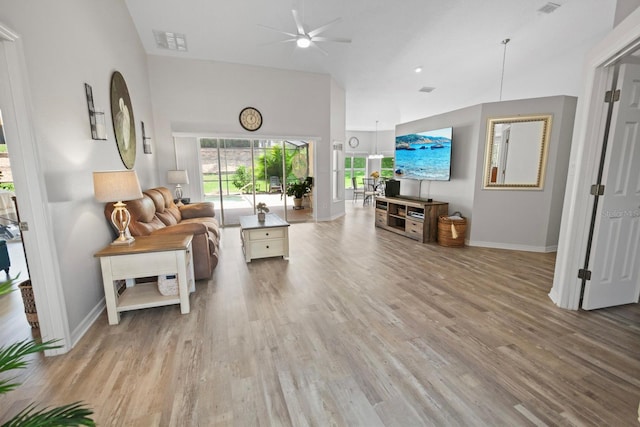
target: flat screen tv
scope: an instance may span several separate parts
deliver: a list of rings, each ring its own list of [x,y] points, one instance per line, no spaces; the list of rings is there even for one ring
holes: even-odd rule
[[[396,135],[395,154],[395,169],[396,177],[405,179],[428,180],[439,180],[446,181],[450,180],[451,169],[452,127],[397,136]]]

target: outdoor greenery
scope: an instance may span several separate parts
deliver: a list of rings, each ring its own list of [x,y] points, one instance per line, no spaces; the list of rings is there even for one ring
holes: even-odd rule
[[[239,189],[246,188],[247,184],[251,183],[251,170],[249,170],[244,166],[238,166],[234,175],[233,174],[232,183],[235,187]]]
[[[11,419],[3,423],[1,427],[24,427],[91,426],[95,426],[95,422],[89,417],[94,412],[79,401],[71,404],[56,407],[37,410],[35,404],[30,404]],[[59,340],[52,340],[41,342],[27,339],[7,346],[0,347],[0,373],[27,367],[26,356],[43,351],[62,347],[56,344]],[[0,379],[0,395],[16,389],[20,384],[14,377]],[[0,282],[0,297],[15,290],[13,285],[17,277]]]
[[[269,177],[274,176],[279,177],[281,181],[283,181],[282,162],[282,147],[279,145],[275,145],[260,155],[256,161],[255,170],[255,175],[257,179],[263,179],[268,181]],[[292,172],[292,158],[296,150],[285,150],[285,175],[288,179]]]

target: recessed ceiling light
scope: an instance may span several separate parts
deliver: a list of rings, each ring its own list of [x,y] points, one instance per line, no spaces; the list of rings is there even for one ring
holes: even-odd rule
[[[553,12],[562,5],[553,2],[549,2],[543,6],[539,9],[538,8],[538,12],[549,14]]]
[[[187,51],[186,36],[180,33],[153,30],[153,32],[157,47],[164,49],[186,52]]]
[[[433,92],[431,91],[435,90],[435,87],[425,87],[427,86],[420,88],[419,92],[428,93]]]
[[[414,69],[415,73],[421,73],[423,70],[424,69],[420,66],[419,66]]]

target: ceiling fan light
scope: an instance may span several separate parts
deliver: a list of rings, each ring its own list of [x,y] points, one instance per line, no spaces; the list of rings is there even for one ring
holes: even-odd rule
[[[297,38],[296,43],[298,47],[303,48],[308,48],[311,44],[311,39],[305,36],[301,36]]]

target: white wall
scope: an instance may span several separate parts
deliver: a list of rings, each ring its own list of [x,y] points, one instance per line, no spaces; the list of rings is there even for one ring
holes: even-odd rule
[[[344,91],[336,85],[328,75],[283,70],[210,61],[154,56],[149,56],[149,83],[151,88],[160,177],[176,165],[171,134],[180,133],[255,138],[275,138],[279,137],[314,140],[316,153],[315,186],[317,219],[322,220],[331,219],[339,208],[332,204],[330,188],[332,140],[344,137],[344,118],[340,133],[340,120],[332,115],[332,108],[340,109],[340,105],[344,105]],[[248,105],[259,109],[263,117],[263,126],[256,132],[245,131],[240,125],[238,119],[239,112]],[[344,106],[341,110],[344,117]]]
[[[478,145],[478,137],[481,127],[480,118],[481,110],[480,106],[474,106],[403,124],[396,126],[396,135],[404,135],[449,127],[453,127],[452,143],[451,181],[422,181],[401,179],[400,195],[405,195],[424,198],[431,198],[437,201],[448,202],[450,214],[459,210],[468,221],[468,231],[472,228],[474,212],[472,212],[476,175]]]
[[[76,339],[86,325],[87,317],[104,299],[99,263],[92,255],[112,239],[110,228],[103,214],[103,205],[93,199],[92,170],[124,169],[117,150],[111,123],[109,93],[110,77],[114,70],[120,71],[127,82],[138,132],[142,119],[150,130],[153,126],[147,81],[146,57],[123,0],[104,2],[77,0],[54,2],[0,0],[0,20],[18,33],[22,38],[30,88],[39,161],[46,183],[47,200],[42,201],[50,213],[50,223],[55,235],[56,253],[50,254],[58,262],[72,339]],[[92,84],[95,105],[105,110],[108,130],[108,141],[91,141],[84,82]],[[138,152],[135,168],[144,187],[155,185],[157,181],[154,155],[143,155],[141,137],[138,133],[136,142]],[[17,197],[30,189],[17,187]],[[28,259],[29,264],[36,264],[38,259]]]
[[[536,251],[552,251],[557,248],[560,219],[565,186],[577,98],[562,96],[499,102],[482,105],[477,146],[477,161],[473,207],[473,226],[468,235],[470,245],[488,246]],[[540,190],[519,190],[483,189],[484,159],[488,118],[509,117],[534,114],[552,114],[552,121],[544,188]]]
[[[468,219],[467,236],[470,245],[539,251],[555,250],[557,245],[568,163],[576,101],[575,97],[558,96],[551,97],[499,102],[479,105],[398,125],[396,129],[396,135],[402,135],[453,126],[452,147],[452,169],[450,181],[431,181],[401,180],[401,195],[428,198],[449,203],[449,213],[459,211]],[[545,183],[544,189],[539,191],[525,190],[483,190],[484,156],[486,140],[487,119],[492,118],[548,113],[553,116]]]
[[[331,131],[331,141],[342,143],[343,150],[339,159],[340,163],[338,170],[340,171],[337,184],[333,179],[333,175],[330,171],[325,171],[321,165],[326,164],[319,156],[326,154],[322,151],[316,150],[316,160],[319,166],[315,170],[316,175],[319,183],[327,182],[331,182],[331,186],[337,186],[337,197],[334,199],[332,195],[331,187],[319,185],[314,181],[314,193],[318,193],[317,202],[319,207],[324,200],[331,200],[331,220],[343,215],[345,212],[344,197],[345,199],[344,178],[344,147],[347,146],[345,138],[346,134],[346,99],[345,91],[339,86],[335,80],[331,79],[331,90],[330,111],[331,119],[330,123]],[[329,181],[324,177],[327,172],[329,173]]]

